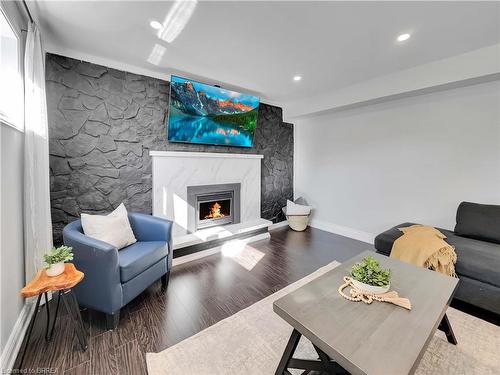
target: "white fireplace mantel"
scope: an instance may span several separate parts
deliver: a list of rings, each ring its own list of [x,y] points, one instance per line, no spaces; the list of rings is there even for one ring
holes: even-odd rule
[[[229,158],[233,159],[237,158],[248,159],[261,159],[265,156],[256,154],[244,154],[222,153],[218,153],[196,152],[188,152],[166,151],[150,151],[150,156],[155,157],[163,157],[186,158]]]
[[[190,211],[187,196],[187,186],[239,183],[241,184],[240,199],[240,218],[242,224],[260,219],[261,191],[261,163],[264,155],[248,154],[190,152],[156,151],[149,151],[152,158],[152,175],[153,215],[174,221],[173,234],[174,238],[188,234],[188,224]]]

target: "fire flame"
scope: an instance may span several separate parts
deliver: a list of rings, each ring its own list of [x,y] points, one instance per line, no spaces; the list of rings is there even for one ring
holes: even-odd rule
[[[210,209],[210,213],[204,217],[206,218],[204,219],[217,218],[221,218],[226,216],[220,211],[221,207],[221,205],[217,202],[215,202]]]

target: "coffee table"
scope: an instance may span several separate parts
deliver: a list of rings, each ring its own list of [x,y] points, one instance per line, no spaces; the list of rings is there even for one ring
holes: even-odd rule
[[[290,374],[288,368],[325,371],[330,373],[373,374],[410,374],[414,372],[429,342],[437,329],[445,331],[449,343],[456,344],[456,340],[445,312],[450,303],[458,284],[458,279],[412,265],[369,251],[365,251],[332,270],[322,275],[274,302],[273,310],[294,328],[275,374]],[[339,295],[337,289],[343,282],[343,277],[349,274],[352,265],[367,256],[372,256],[378,260],[383,268],[392,269],[391,290],[397,291],[399,295],[411,299],[412,311],[388,303],[375,301],[370,305],[360,302],[351,302]],[[310,340],[317,352],[319,360],[293,359],[293,354],[302,335]]]

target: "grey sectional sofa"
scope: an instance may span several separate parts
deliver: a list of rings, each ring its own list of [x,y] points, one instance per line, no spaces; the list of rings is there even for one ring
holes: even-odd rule
[[[460,279],[455,298],[500,315],[500,206],[479,204],[467,202],[463,202],[458,206],[455,230],[453,231],[437,228],[447,237],[446,241],[455,247],[457,255],[456,272]],[[394,242],[403,233],[397,229],[415,224],[408,222],[396,226],[378,235],[375,239],[375,247],[379,253],[389,256]]]

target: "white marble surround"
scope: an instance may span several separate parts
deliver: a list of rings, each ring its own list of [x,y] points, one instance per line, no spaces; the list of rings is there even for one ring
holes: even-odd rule
[[[188,219],[187,186],[230,183],[241,183],[241,196],[240,219],[241,223],[249,222],[260,218],[261,200],[261,160],[264,155],[246,154],[214,153],[194,152],[149,151],[152,158],[152,175],[153,215],[174,221],[173,236],[177,237],[187,235]]]

